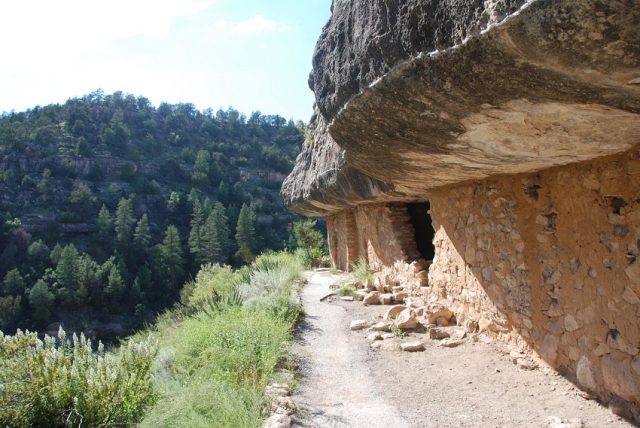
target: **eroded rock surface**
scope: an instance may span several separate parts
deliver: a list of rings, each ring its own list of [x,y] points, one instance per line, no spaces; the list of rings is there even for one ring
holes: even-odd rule
[[[316,94],[315,142],[298,158],[297,166],[283,187],[284,202],[294,210],[309,215],[329,214],[362,202],[417,199],[428,189],[472,179],[481,179],[495,174],[528,172],[625,151],[640,140],[640,56],[636,30],[640,25],[640,11],[636,1],[502,1],[478,3],[469,1],[431,2],[417,0],[397,2],[334,1],[333,14],[316,47],[310,83]]]

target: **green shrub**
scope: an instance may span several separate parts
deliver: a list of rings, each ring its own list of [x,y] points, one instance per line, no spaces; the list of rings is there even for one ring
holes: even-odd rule
[[[330,261],[328,257],[325,253],[321,248],[313,248],[306,251],[299,248],[298,252],[303,264],[307,268],[316,268],[330,265]]]
[[[5,336],[0,331],[0,426],[107,426],[134,423],[139,420],[145,407],[154,402],[155,396],[151,381],[151,370],[156,348],[147,342],[138,343],[130,341],[112,353],[106,353],[101,343],[96,353],[92,350],[90,341],[82,335],[78,338],[75,334],[69,341],[64,331],[59,329],[59,345],[53,337],[45,336],[44,341],[38,339],[36,333],[18,331],[15,336]]]
[[[166,391],[166,398],[158,405],[152,408],[140,426],[144,427],[201,428],[219,427],[224,428],[259,427],[262,421],[262,403],[261,393],[254,389],[238,388],[223,382],[208,381],[204,382],[189,382],[182,385],[175,385]]]
[[[240,274],[234,271],[228,266],[222,266],[215,264],[208,264],[202,266],[196,277],[193,290],[188,299],[189,303],[196,306],[205,302],[215,296],[229,296],[233,291],[233,289],[240,280]]]
[[[163,392],[162,398],[147,411],[141,427],[257,427],[261,425],[265,401],[263,391],[276,365],[286,356],[294,322],[302,311],[293,293],[293,283],[304,267],[296,255],[282,252],[259,255],[251,266],[236,271],[215,265],[204,266],[190,287],[189,304],[194,311],[188,312],[170,311],[160,316],[155,328],[160,342],[160,348],[154,369],[154,381]]]
[[[356,293],[356,289],[353,285],[349,284],[345,284],[338,289],[336,293],[340,296],[352,296]]]
[[[367,282],[373,280],[373,274],[368,265],[367,261],[361,257],[352,265],[352,274],[356,280],[363,284]]]
[[[275,366],[285,356],[291,333],[291,325],[287,320],[274,316],[269,310],[230,307],[212,315],[201,313],[197,316],[184,319],[165,343],[157,361],[155,378],[165,392],[162,399],[148,411],[142,426],[185,427],[199,426],[242,427],[255,427],[260,425],[263,401],[262,392]]]
[[[261,308],[271,312],[275,316],[285,319],[293,324],[301,312],[301,307],[292,290],[293,281],[297,278],[304,268],[300,259],[297,255],[284,252],[279,253],[269,253],[258,257],[247,272],[243,275],[244,281],[239,287],[245,306],[251,308]]]

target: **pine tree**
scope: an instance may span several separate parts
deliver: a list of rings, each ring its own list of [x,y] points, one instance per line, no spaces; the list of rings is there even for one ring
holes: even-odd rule
[[[219,261],[222,255],[222,249],[217,229],[213,212],[212,212],[207,219],[203,228],[201,241],[202,243],[202,252],[200,253],[200,257],[198,261],[201,265],[206,263]]]
[[[184,261],[182,253],[182,248],[181,239],[177,228],[173,225],[169,225],[166,232],[165,237],[160,248],[160,253],[163,267],[166,274],[165,278],[168,288],[176,290],[181,286],[184,279]]]
[[[118,205],[115,218],[115,223],[116,241],[120,249],[126,249],[131,239],[131,227],[133,212],[131,199],[121,198]]]
[[[84,304],[88,302],[92,289],[96,282],[96,277],[98,266],[96,262],[88,255],[85,255],[80,258],[78,266],[78,285],[76,293],[76,301],[80,304]]]
[[[50,251],[47,245],[42,240],[38,240],[31,243],[27,250],[28,259],[30,267],[32,277],[37,277],[41,276],[45,269],[49,266],[50,262],[50,258],[49,257]]]
[[[69,303],[76,298],[76,294],[78,290],[79,282],[79,253],[73,244],[69,244],[63,248],[57,265],[55,271],[55,276],[58,287],[58,293],[66,303]]]
[[[199,150],[196,156],[194,167],[194,171],[192,176],[192,180],[196,183],[202,185],[209,185],[210,159],[211,161],[210,153],[206,150]]]
[[[130,293],[129,299],[131,304],[135,305],[143,303],[144,299],[144,296],[140,282],[139,277],[136,277],[133,283]]]
[[[109,247],[112,241],[113,231],[113,222],[111,216],[107,207],[103,204],[99,212],[97,224],[97,237],[98,241],[102,246],[105,251],[109,251],[111,249],[107,247]]]
[[[140,298],[140,302],[144,302],[147,294],[151,290],[152,286],[151,272],[146,262],[138,271],[132,289],[133,296],[139,294]]]
[[[222,203],[218,202],[214,205],[213,213],[215,224],[217,229],[223,253],[225,257],[230,248],[231,243],[230,236],[229,223],[228,218],[226,214],[226,209]]]
[[[146,255],[149,250],[151,242],[151,236],[149,223],[147,214],[145,213],[138,222],[134,234],[134,243],[137,252]]]
[[[53,293],[50,292],[47,283],[41,279],[39,279],[29,292],[29,302],[33,308],[34,319],[40,324],[46,323],[49,319],[51,306],[53,305],[55,299]]]
[[[122,292],[124,291],[125,285],[120,272],[116,265],[112,263],[107,279],[104,289],[106,296],[111,299],[114,300],[121,296]]]
[[[78,180],[74,181],[74,189],[71,193],[68,199],[69,205],[73,213],[80,218],[87,213],[92,211],[96,200],[92,193],[90,188]]]
[[[220,263],[222,264],[226,262],[230,243],[228,221],[226,215],[226,211],[224,206],[218,202],[214,206],[205,224],[202,235],[202,244],[204,255],[204,259],[201,263],[209,262]]]
[[[49,258],[50,258],[51,262],[54,266],[58,264],[62,251],[62,247],[57,243],[51,251]]]
[[[6,273],[4,278],[2,291],[4,295],[17,296],[22,295],[25,290],[25,282],[23,278],[18,269],[12,269]]]
[[[209,218],[207,217],[211,214],[213,207],[213,205],[211,199],[207,197],[204,201],[202,208],[203,212],[203,218]]]
[[[8,331],[13,329],[22,316],[20,316],[22,309],[22,296],[7,296],[3,297],[0,297],[0,331],[8,332]]]
[[[308,256],[312,250],[317,248],[321,248],[323,244],[323,238],[322,233],[315,228],[316,224],[316,220],[312,220],[308,220],[296,221],[293,226],[293,231],[297,247],[303,249]]]
[[[256,218],[255,213],[251,207],[246,204],[243,204],[238,217],[235,236],[238,249],[236,256],[246,263],[250,262],[253,260],[256,248],[256,239],[255,228]]]
[[[221,179],[218,189],[217,198],[218,200],[226,203],[228,199],[228,189],[224,181],[222,180]]]
[[[192,255],[196,263],[197,267],[199,267],[199,262],[202,257],[202,244],[201,240],[202,234],[202,230],[204,226],[204,219],[202,206],[198,198],[196,197],[193,203],[193,210],[191,222],[191,227],[188,242],[189,251]]]

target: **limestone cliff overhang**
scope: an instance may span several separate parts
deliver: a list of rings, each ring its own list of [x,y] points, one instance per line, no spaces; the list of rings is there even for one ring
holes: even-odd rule
[[[430,189],[469,180],[480,180],[494,175],[529,172],[622,152],[640,142],[640,1],[553,1],[505,2],[518,9],[501,15],[478,32],[449,47],[425,52],[405,52],[406,59],[382,45],[373,50],[371,43],[341,45],[334,40],[357,37],[369,30],[381,29],[385,24],[369,19],[353,22],[366,1],[334,1],[333,15],[317,47],[311,81],[316,94],[317,111],[313,144],[299,156],[295,169],[283,185],[282,196],[288,207],[305,215],[324,215],[369,201],[422,199]],[[357,73],[335,60],[359,48],[354,58],[382,65]],[[422,17],[411,17],[419,8],[395,12],[409,14],[400,24],[408,26]],[[385,3],[387,12],[398,2],[371,1],[372,5]],[[419,0],[405,2],[423,4]]]

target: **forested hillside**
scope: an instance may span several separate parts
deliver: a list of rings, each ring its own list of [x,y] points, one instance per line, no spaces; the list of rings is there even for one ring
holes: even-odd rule
[[[252,260],[255,254],[268,249],[280,249],[290,245],[293,216],[280,205],[278,191],[304,141],[304,126],[277,116],[266,116],[256,112],[247,118],[236,110],[198,111],[190,104],[161,104],[155,108],[146,98],[118,93],[106,95],[99,91],[66,102],[0,116],[0,278],[4,278],[0,290],[0,330],[11,333],[17,328],[45,329],[51,322],[63,321],[68,330],[85,331],[88,335],[105,338],[121,335],[153,317],[154,313],[177,301],[180,288],[206,262],[240,265]]]

